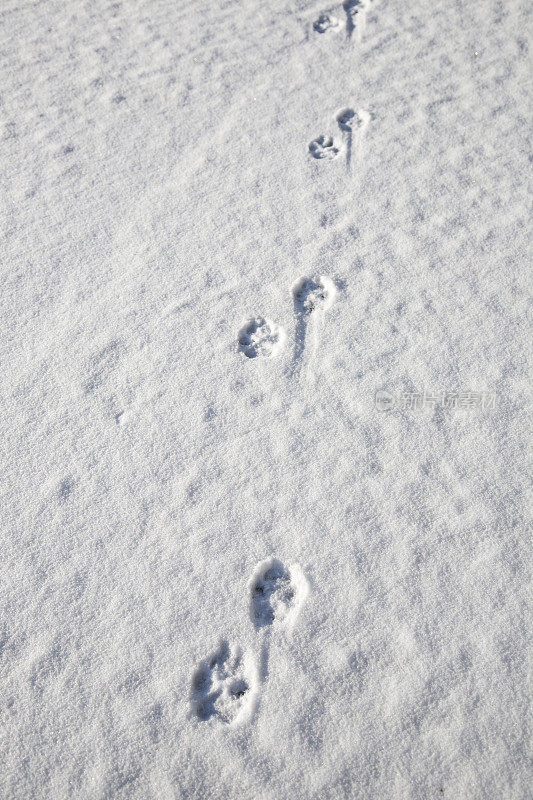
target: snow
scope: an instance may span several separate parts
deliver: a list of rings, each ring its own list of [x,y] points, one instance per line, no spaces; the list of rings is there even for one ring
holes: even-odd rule
[[[0,11],[3,203],[1,330],[3,465],[0,660],[0,796],[7,798],[262,800],[362,798],[525,798],[530,796],[529,581],[527,447],[528,196],[525,184],[530,116],[526,2],[487,0],[366,0],[328,6],[305,0],[184,0],[72,1],[5,0]]]

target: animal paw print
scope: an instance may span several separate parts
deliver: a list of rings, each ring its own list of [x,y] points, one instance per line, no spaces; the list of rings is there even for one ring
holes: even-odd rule
[[[305,277],[301,278],[293,287],[293,293],[295,308],[297,313],[305,315],[311,314],[316,310],[324,311],[330,308],[334,301],[336,293],[336,289],[335,285],[331,279],[321,275],[319,278]]]
[[[364,28],[366,19],[366,15],[371,5],[371,0],[344,0],[343,7],[346,17],[346,31],[348,38],[351,38],[357,26],[358,19],[361,19],[361,27]]]
[[[336,119],[344,141],[346,157],[346,165],[349,173],[351,168],[352,150],[354,148],[356,154],[360,159],[362,152],[362,145],[365,132],[371,118],[371,114],[363,109],[356,110],[352,108],[346,107],[337,112]]]
[[[193,676],[191,694],[191,707],[193,712],[201,722],[214,718],[226,724],[234,725],[244,720],[250,713],[253,705],[255,677],[250,663],[245,662],[238,647],[231,648],[226,641],[222,641],[218,649],[210,658],[203,661],[197,667]]]
[[[308,593],[308,584],[299,565],[293,565],[287,570],[280,561],[272,558],[259,564],[251,578],[249,586],[250,594],[250,615],[254,626],[258,629],[278,623],[292,627],[304,600]]]
[[[277,355],[283,347],[285,340],[285,332],[282,328],[271,321],[260,317],[249,319],[240,331],[238,338],[239,349],[247,358],[266,357],[273,357]]]
[[[340,128],[344,131],[352,131],[356,117],[356,113],[353,109],[349,108],[345,108],[337,113],[336,118]]]
[[[337,147],[332,137],[323,135],[322,135],[309,143],[308,147],[310,155],[315,159],[334,158],[339,154],[339,147]]]
[[[339,28],[339,22],[337,18],[327,13],[322,13],[318,18],[313,24],[313,28],[316,33],[322,34],[329,30],[334,30]]]
[[[290,631],[309,592],[309,585],[299,565],[292,565],[287,569],[275,557],[259,563],[248,582],[250,601],[250,617],[257,632],[263,630],[259,639],[261,671],[257,667],[257,662],[250,652],[242,654],[240,648],[231,646],[223,639],[212,656],[201,661],[194,670],[191,683],[190,696],[191,715],[203,722],[214,720],[230,726],[236,726],[250,719],[254,711],[259,694],[261,681],[268,675],[268,662],[271,639],[270,632],[282,629]]]
[[[347,132],[351,132],[355,129],[361,128],[365,128],[370,120],[371,116],[368,112],[362,109],[356,110],[347,107],[340,110],[336,115],[336,119],[341,130]]]

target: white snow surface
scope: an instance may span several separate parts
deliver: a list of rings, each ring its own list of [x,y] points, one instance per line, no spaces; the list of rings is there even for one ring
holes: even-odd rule
[[[529,563],[527,493],[528,133],[530,119],[527,38],[530,5],[523,0],[382,0],[324,5],[313,0],[3,0],[0,9],[0,84],[2,139],[1,337],[2,555],[0,570],[0,796],[9,800],[137,800],[450,799],[531,797],[528,661]],[[393,400],[387,407],[374,402],[377,390]]]

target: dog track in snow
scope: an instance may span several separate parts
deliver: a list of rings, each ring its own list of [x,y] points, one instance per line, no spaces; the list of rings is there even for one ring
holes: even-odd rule
[[[373,0],[344,0],[342,5],[346,18],[346,37],[351,39],[356,29],[360,40],[366,25],[366,16]]]
[[[335,285],[331,279],[323,276],[317,278],[309,277],[303,277],[297,281],[293,287],[293,295],[295,310],[298,315],[308,316],[316,312],[325,311],[330,308],[333,303],[336,293],[336,289]]]
[[[333,138],[332,136],[321,135],[310,142],[308,146],[309,154],[316,159],[330,159],[335,158],[338,154],[340,149]]]
[[[319,34],[323,34],[329,31],[334,31],[340,29],[340,23],[338,19],[329,12],[325,12],[320,14],[313,24],[313,30]]]
[[[238,349],[248,358],[264,357],[268,358],[276,356],[282,349],[286,338],[284,330],[282,327],[267,319],[260,317],[256,317],[248,320],[240,330],[238,336]]]
[[[344,140],[346,153],[346,161],[348,172],[350,170],[353,148],[355,143],[357,157],[361,155],[363,137],[370,120],[370,114],[364,110],[358,110],[348,107],[344,107],[338,111],[335,117]]]
[[[336,119],[338,123],[341,130],[347,132],[353,130],[354,121],[356,117],[356,113],[354,109],[346,107],[340,110],[336,115]]]
[[[344,14],[345,21],[344,26],[347,40],[351,40],[355,32],[360,41],[366,26],[366,17],[374,0],[343,0],[342,4],[339,8],[340,15]],[[320,13],[311,26],[316,34],[321,35],[333,32],[338,32],[343,27],[339,18],[334,14],[332,10],[328,10]]]
[[[195,716],[201,721],[206,721],[212,718],[229,725],[235,725],[249,717],[253,708],[254,700],[257,690],[254,666],[249,656],[244,657],[238,647],[231,647],[224,639],[213,655],[203,661],[197,666],[193,675],[191,693],[191,708]]]
[[[263,633],[258,642],[260,671],[257,667],[257,660],[249,652],[243,655],[239,647],[231,647],[226,640],[221,640],[218,649],[209,657],[203,660],[195,667],[192,677],[190,693],[191,714],[201,722],[213,720],[233,727],[250,719],[258,702],[260,683],[267,678],[271,631],[282,629],[291,631],[309,591],[309,585],[299,565],[295,564],[286,569],[278,559],[270,558],[258,564],[248,583],[250,616],[255,630]]]
[[[367,111],[363,109],[355,109],[348,107],[344,107],[338,111],[335,118],[342,132],[353,132],[357,130],[364,132],[371,118],[371,114]]]
[[[308,592],[308,584],[299,565],[293,565],[286,569],[281,562],[273,557],[260,563],[256,568],[249,582],[250,604],[250,616],[254,626],[257,630],[271,626],[284,626],[292,628]]]
[[[326,312],[333,304],[336,294],[336,287],[333,281],[326,276],[312,277],[301,277],[294,285],[292,290],[293,294],[294,311],[296,319],[293,370],[300,371],[304,364],[307,377],[312,379],[312,366],[320,341],[321,331],[324,321]],[[305,355],[304,363],[300,363]]]

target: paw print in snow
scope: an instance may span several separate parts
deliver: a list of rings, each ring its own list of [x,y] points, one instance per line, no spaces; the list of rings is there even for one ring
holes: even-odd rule
[[[200,721],[205,721],[213,717],[227,724],[237,724],[250,714],[253,705],[255,677],[252,665],[246,662],[241,655],[239,648],[231,647],[226,641],[222,641],[218,649],[212,657],[201,662],[193,675],[191,695],[191,708]]]
[[[318,18],[313,24],[313,28],[316,33],[322,34],[329,30],[333,30],[339,28],[339,22],[336,17],[326,13],[322,13]]]
[[[274,357],[279,353],[283,346],[285,339],[285,333],[283,329],[271,321],[260,317],[249,319],[241,329],[238,337],[239,349],[247,358],[266,357]]]
[[[346,17],[346,30],[348,38],[350,39],[357,27],[360,28],[359,35],[361,35],[366,23],[366,16],[372,3],[372,0],[344,0],[343,7]]]
[[[291,628],[309,591],[308,584],[299,565],[293,565],[287,570],[279,560],[272,558],[259,564],[253,574],[249,584],[250,598],[250,616],[256,629],[270,626],[274,623],[282,624]]]
[[[351,131],[354,125],[355,111],[350,108],[345,108],[337,113],[336,118],[340,128],[345,131]]]
[[[319,278],[304,277],[297,281],[293,288],[293,292],[294,302],[297,313],[302,314],[310,314],[316,309],[324,311],[332,306],[336,293],[336,289],[335,285],[331,279],[321,275]]]
[[[359,128],[363,129],[367,127],[368,123],[372,117],[367,111],[362,109],[356,110],[349,108],[343,108],[336,114],[336,119],[341,130],[349,132]]]
[[[339,154],[339,149],[336,145],[332,137],[322,135],[310,142],[308,146],[309,152],[312,157],[318,159],[328,158],[330,159],[335,157]]]

